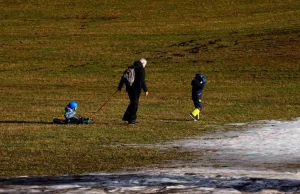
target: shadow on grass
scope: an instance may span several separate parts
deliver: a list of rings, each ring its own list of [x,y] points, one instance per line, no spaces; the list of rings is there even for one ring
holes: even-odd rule
[[[160,118],[162,119],[157,119],[155,120],[161,121],[167,123],[171,123],[186,122],[193,121],[194,123],[194,120],[186,118],[178,119],[179,118],[174,119]]]
[[[154,187],[161,187],[172,186],[174,190],[178,186],[181,190],[183,185],[186,189],[191,188],[200,187],[216,189],[226,189],[231,188],[243,192],[258,192],[267,189],[275,190],[283,192],[292,192],[300,190],[300,180],[277,179],[259,178],[243,177],[239,178],[219,177],[208,177],[194,174],[186,175],[158,174],[136,173],[128,173],[126,174],[113,174],[85,175],[51,176],[16,177],[8,178],[0,178],[0,188],[5,189],[13,187],[17,184],[20,190],[20,186],[24,189],[29,189],[34,185],[36,190],[38,185],[40,189],[52,190],[61,189],[63,185],[77,185],[73,189],[88,187],[115,188],[121,187],[131,189],[129,188]]]
[[[0,121],[0,124],[4,124],[2,123],[7,124],[53,124],[53,122],[48,121],[50,122],[38,121],[21,121],[15,120],[12,120],[8,121]]]

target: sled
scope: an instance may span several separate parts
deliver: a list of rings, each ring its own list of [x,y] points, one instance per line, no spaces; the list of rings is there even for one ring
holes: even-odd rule
[[[53,120],[53,124],[88,124],[93,122],[94,121],[88,118],[81,120],[83,121],[77,121],[79,120],[67,122],[66,120],[57,118],[54,118]]]

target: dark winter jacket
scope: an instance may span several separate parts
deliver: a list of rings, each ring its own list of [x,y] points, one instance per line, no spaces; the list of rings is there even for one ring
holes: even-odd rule
[[[205,80],[203,83],[203,81],[196,78],[194,79],[193,79],[191,83],[192,87],[192,98],[195,99],[193,98],[198,98],[199,94],[200,96],[205,86],[206,82]]]
[[[126,86],[126,90],[127,92],[130,88],[134,88],[139,90],[143,89],[144,92],[147,92],[148,90],[145,79],[146,75],[145,70],[141,62],[139,61],[135,61],[133,65],[130,67],[134,67],[135,73],[135,79],[132,85],[132,86],[127,85],[126,83],[126,79],[122,76],[118,86],[118,89],[121,90],[125,82]]]

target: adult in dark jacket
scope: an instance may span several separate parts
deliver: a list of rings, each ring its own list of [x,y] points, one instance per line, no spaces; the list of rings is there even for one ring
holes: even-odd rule
[[[135,79],[132,85],[127,84],[126,79],[122,76],[118,86],[118,89],[120,92],[125,82],[126,86],[126,90],[128,94],[130,102],[125,112],[122,120],[127,122],[129,124],[135,124],[139,123],[136,120],[137,116],[138,106],[140,95],[142,90],[144,91],[146,96],[148,96],[148,90],[145,79],[145,69],[144,69],[147,63],[147,61],[143,58],[135,62],[129,67],[133,67],[135,71]]]

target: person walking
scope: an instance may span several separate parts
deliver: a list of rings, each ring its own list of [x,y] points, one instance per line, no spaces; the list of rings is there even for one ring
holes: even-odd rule
[[[202,110],[202,93],[204,88],[206,84],[206,79],[201,73],[197,73],[194,78],[191,82],[192,88],[192,98],[194,105],[195,109],[189,114],[191,118],[195,121],[198,121],[199,119],[200,113]]]
[[[127,122],[129,124],[137,124],[139,123],[135,120],[137,119],[137,115],[139,100],[142,89],[145,93],[145,96],[148,96],[148,90],[145,79],[146,75],[145,71],[145,67],[147,63],[146,59],[142,58],[142,59],[135,61],[132,66],[127,67],[133,69],[134,69],[134,82],[131,84],[127,81],[126,76],[122,76],[118,86],[118,89],[120,92],[124,84],[126,85],[126,91],[127,91],[130,102],[123,116],[122,120]]]

